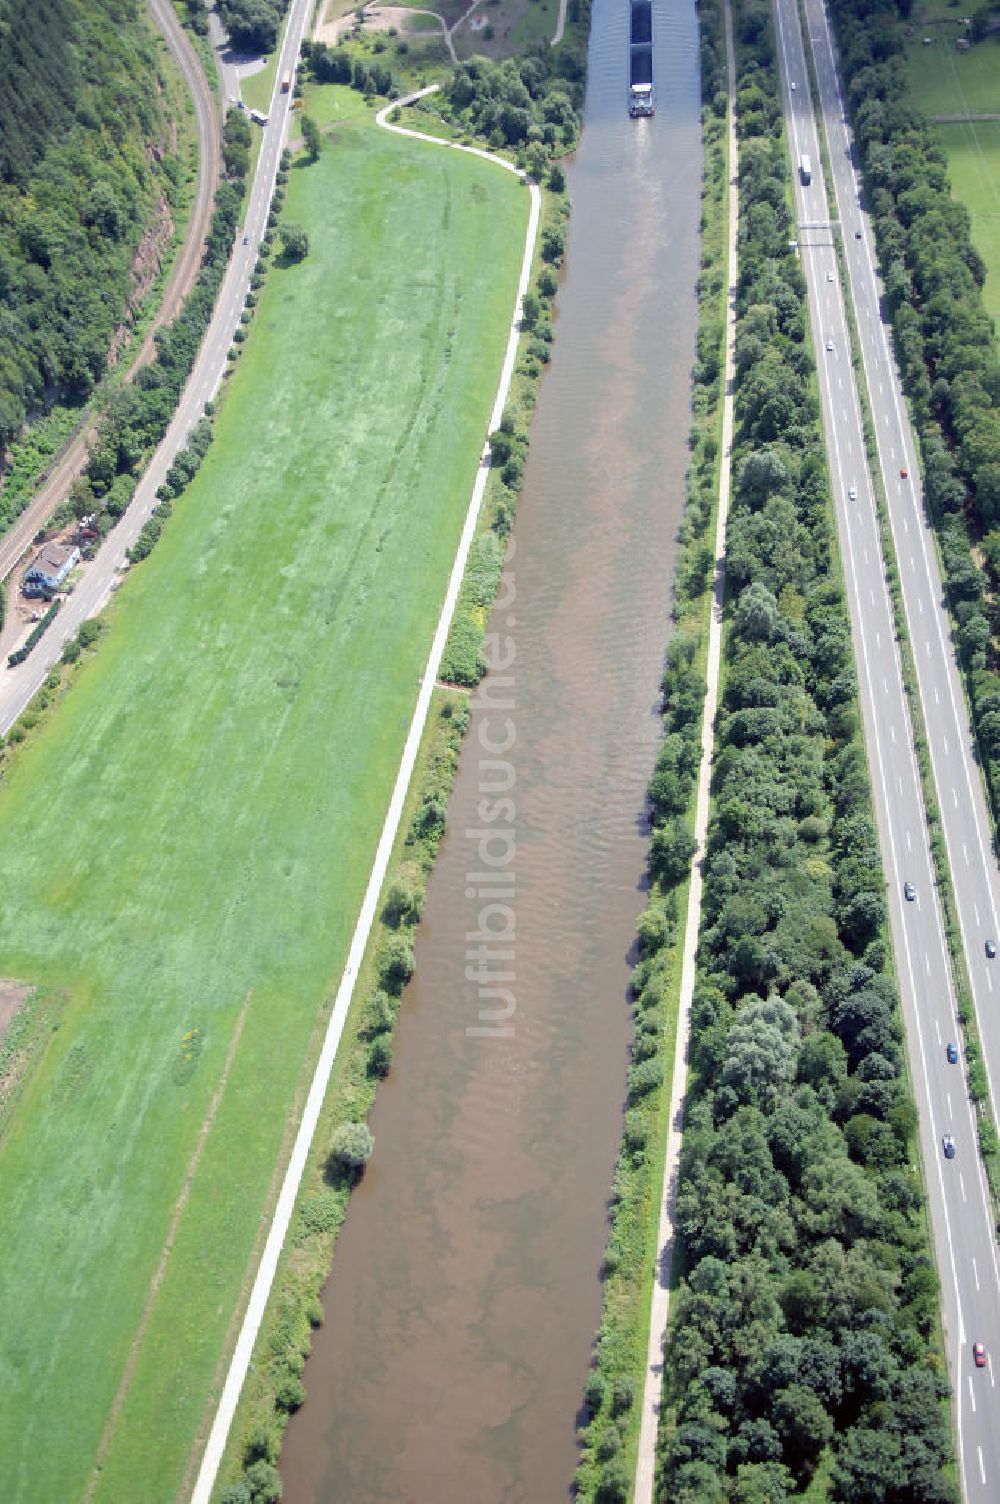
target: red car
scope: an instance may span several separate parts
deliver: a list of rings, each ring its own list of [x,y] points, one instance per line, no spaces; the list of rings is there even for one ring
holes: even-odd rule
[[[980,1342],[973,1343],[973,1354],[975,1365],[979,1368],[985,1367],[987,1360],[986,1350],[984,1345]]]
[[[904,480],[908,478],[908,469],[905,467],[900,467],[900,478]]]

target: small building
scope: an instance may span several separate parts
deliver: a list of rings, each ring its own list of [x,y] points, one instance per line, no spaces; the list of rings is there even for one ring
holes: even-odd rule
[[[42,596],[49,598],[56,593],[80,559],[80,548],[73,546],[68,548],[53,542],[44,545],[25,572],[22,584],[23,595],[30,597]]]

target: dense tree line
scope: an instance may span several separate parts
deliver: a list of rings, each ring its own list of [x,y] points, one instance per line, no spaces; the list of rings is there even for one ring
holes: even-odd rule
[[[0,0],[0,329],[0,459],[29,414],[53,400],[85,397],[104,374],[112,336],[125,310],[134,256],[159,183],[171,184],[179,171],[175,160],[161,151],[166,132],[153,47],[140,17],[140,0]]]
[[[219,0],[218,8],[221,20],[235,49],[259,52],[271,52],[276,45],[281,21],[287,8],[287,0]]]
[[[165,433],[195,359],[229,261],[240,216],[246,164],[246,123],[237,111],[228,112],[222,137],[227,175],[219,185],[199,275],[176,320],[155,333],[156,359],[138,371],[134,382],[113,392],[99,422],[97,439],[83,476],[73,485],[68,507],[75,516],[94,515],[101,534],[108,531],[129,506],[147,457]],[[144,557],[156,540],[172,500],[190,480],[211,439],[209,424],[199,424],[190,436],[188,446],[177,457],[159,491],[160,505],[132,551],[135,558]]]
[[[994,639],[1000,626],[1000,368],[994,327],[982,304],[985,267],[970,238],[968,213],[951,195],[946,156],[932,125],[909,100],[899,13],[890,0],[838,0],[833,7],[857,148],[863,171],[900,368],[920,442],[927,504],[938,535],[958,648],[966,673],[977,731],[984,750],[995,809],[1000,801],[1000,677]],[[977,567],[970,550],[970,539],[982,543],[988,577]]]
[[[730,604],[691,1046],[691,1078],[677,1206],[683,1272],[668,1340],[665,1393],[673,1422],[667,1427],[663,1497],[676,1504],[779,1502],[800,1495],[822,1466],[831,1498],[850,1504],[952,1501],[946,1377],[937,1343],[938,1287],[911,1150],[916,1118],[905,1077],[900,1012],[885,962],[883,882],[858,712],[848,617],[837,574],[826,471],[808,348],[801,269],[787,246],[793,231],[767,5],[755,0],[739,7],[740,265],[738,299],[735,485],[726,549]],[[690,747],[683,736],[668,736],[652,790],[657,822],[653,859],[671,870]],[[640,974],[639,1029],[647,1007]]]
[[[556,48],[541,45],[526,55],[496,61],[476,56],[458,65],[444,92],[444,113],[455,123],[489,144],[494,150],[512,149],[531,154],[532,176],[540,177],[546,161],[573,149],[579,132],[585,80],[586,61],[575,32],[568,41]]]

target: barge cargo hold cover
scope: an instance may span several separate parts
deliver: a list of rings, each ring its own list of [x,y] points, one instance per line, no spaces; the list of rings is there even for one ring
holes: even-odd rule
[[[630,0],[629,81],[628,108],[631,118],[654,115],[655,111],[655,91],[653,77],[652,0]]]

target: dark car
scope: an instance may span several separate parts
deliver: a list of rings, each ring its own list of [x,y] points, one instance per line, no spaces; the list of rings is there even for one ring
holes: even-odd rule
[[[954,1159],[956,1152],[955,1143],[952,1134],[944,1134],[942,1140],[944,1156],[949,1160]]]
[[[908,881],[904,883],[904,896],[907,902],[911,902],[915,900],[916,896],[916,890],[915,886],[912,882]]]
[[[946,1055],[949,1063],[954,1064],[958,1063],[959,1054],[957,1045],[953,1042],[949,1042],[946,1047]]]
[[[987,1358],[985,1346],[980,1342],[973,1343],[973,1354],[975,1366],[981,1368],[986,1366]]]
[[[987,958],[991,959],[995,958],[997,953],[995,940],[991,939],[987,939],[985,943],[985,951]]]
[[[862,234],[861,230],[855,230],[854,235],[855,240],[862,240]]]

